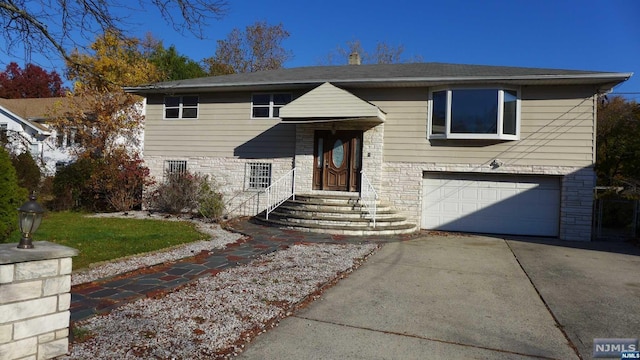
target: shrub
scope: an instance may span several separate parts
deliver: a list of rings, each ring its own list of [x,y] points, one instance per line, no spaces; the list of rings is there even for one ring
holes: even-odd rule
[[[96,200],[100,203],[103,203],[108,207],[101,210],[128,211],[141,205],[142,199],[143,187],[153,184],[149,177],[149,169],[143,165],[143,161],[136,154],[132,155],[122,151],[115,151],[104,158],[98,161],[90,180],[90,186]]]
[[[127,211],[140,206],[142,202],[143,187],[151,184],[148,168],[143,165],[143,161],[135,154],[129,154],[122,150],[113,152],[100,159],[84,158],[59,170],[53,182],[53,190],[56,197],[55,203],[58,210],[81,209],[92,211]]]
[[[0,148],[0,242],[6,241],[9,236],[17,227],[17,208],[21,206],[23,202],[27,200],[27,190],[23,188],[19,187],[15,169],[12,164],[8,153],[2,148]]]
[[[180,173],[171,173],[167,172],[165,175],[165,182],[161,184],[157,187],[152,195],[151,206],[156,210],[173,214],[178,214],[184,212],[192,212],[197,206],[197,197],[199,189],[198,179],[198,175],[193,175],[188,172]]]
[[[26,152],[23,152],[16,156],[13,156],[11,160],[14,167],[15,168],[19,186],[26,189],[30,192],[34,192],[39,189],[41,178],[41,171],[36,162],[30,154]]]
[[[186,173],[166,173],[164,182],[159,185],[152,194],[150,204],[152,208],[156,210],[173,214],[188,213],[192,213],[196,212],[203,217],[211,219],[217,219],[222,215],[224,208],[223,197],[217,190],[214,182],[209,180],[207,175]]]
[[[224,212],[224,206],[223,197],[221,193],[217,191],[217,186],[213,181],[209,181],[207,176],[204,176],[200,184],[198,198],[198,211],[200,215],[208,219],[217,220],[221,218]]]
[[[57,170],[53,183],[53,192],[55,197],[52,203],[52,207],[58,210],[65,210],[85,208],[91,208],[93,203],[93,198],[88,185],[95,166],[93,159],[84,158]]]

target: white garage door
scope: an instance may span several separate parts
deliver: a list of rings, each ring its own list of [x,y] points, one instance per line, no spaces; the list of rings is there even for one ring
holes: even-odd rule
[[[541,177],[494,175],[425,173],[423,183],[422,227],[426,229],[503,234],[549,236],[557,236],[559,228],[560,188],[560,179],[556,177]]]

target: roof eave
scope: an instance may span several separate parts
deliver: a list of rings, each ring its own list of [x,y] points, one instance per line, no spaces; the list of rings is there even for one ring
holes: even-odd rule
[[[490,83],[500,83],[518,85],[545,85],[549,84],[578,85],[582,84],[603,85],[607,87],[611,87],[625,81],[631,77],[634,73],[595,73],[591,74],[536,75],[514,76],[467,76],[445,77],[413,77],[350,79],[326,79],[273,81],[224,83],[212,84],[181,84],[163,85],[155,84],[137,87],[127,87],[123,89],[129,93],[139,94],[201,92],[256,90],[292,89],[314,86],[327,82],[340,86],[365,87],[432,86],[447,84],[467,84]]]
[[[18,115],[14,113],[10,110],[5,107],[1,106],[0,105],[0,110],[17,122],[27,126],[34,130],[38,133],[45,136],[50,136],[51,134],[49,131],[42,128],[33,123],[28,119],[25,119]]]

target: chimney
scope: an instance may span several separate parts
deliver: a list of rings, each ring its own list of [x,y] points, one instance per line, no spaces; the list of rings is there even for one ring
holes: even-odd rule
[[[360,65],[361,63],[361,59],[359,54],[356,50],[349,55],[349,59],[348,61],[349,65]]]

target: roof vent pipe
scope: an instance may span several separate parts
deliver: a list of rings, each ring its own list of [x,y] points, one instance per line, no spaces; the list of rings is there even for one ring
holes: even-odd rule
[[[361,58],[358,52],[354,51],[349,56],[349,57],[348,61],[349,65],[360,65],[361,63]]]

